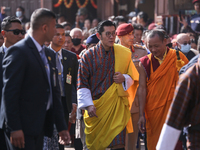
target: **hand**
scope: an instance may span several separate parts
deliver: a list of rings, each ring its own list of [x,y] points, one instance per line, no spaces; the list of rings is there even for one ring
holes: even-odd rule
[[[145,120],[144,116],[142,116],[139,118],[138,125],[139,129],[141,133],[144,133],[145,131]]]
[[[25,147],[25,143],[24,134],[22,130],[19,130],[11,132],[10,137],[11,144],[18,148],[20,148],[20,149]]]
[[[87,109],[89,117],[95,117],[93,116],[98,117],[96,114],[96,109],[94,105],[91,105],[87,107]]]
[[[65,145],[69,144],[69,143],[71,139],[70,140],[70,135],[68,130],[64,130],[60,132],[59,133],[59,143],[63,145]]]
[[[73,106],[72,111],[69,115],[69,122],[74,123],[75,123],[76,119],[76,116],[77,104],[73,103],[72,106]]]
[[[72,104],[72,112],[70,113],[76,113],[77,108],[77,104],[73,103]]]
[[[116,72],[113,77],[114,82],[119,84],[125,81],[125,78],[120,72]]]
[[[181,17],[182,21],[181,22],[179,15],[178,18],[179,23],[183,24],[184,28],[186,28],[188,24],[184,17],[182,15]]]

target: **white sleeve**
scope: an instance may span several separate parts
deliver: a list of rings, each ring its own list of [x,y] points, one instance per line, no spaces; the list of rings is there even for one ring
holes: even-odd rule
[[[163,126],[159,139],[158,144],[157,142],[156,150],[174,150],[174,149],[176,145],[181,132],[181,130],[178,130],[170,126],[165,123]]]
[[[87,88],[80,88],[82,89],[78,89],[77,94],[78,108],[79,109],[86,109],[86,107],[93,105],[94,105],[93,102],[91,94],[91,91]]]
[[[128,75],[127,74],[123,74],[123,75],[125,79],[125,80],[122,84],[124,91],[127,91],[130,86],[134,83],[133,79]]]

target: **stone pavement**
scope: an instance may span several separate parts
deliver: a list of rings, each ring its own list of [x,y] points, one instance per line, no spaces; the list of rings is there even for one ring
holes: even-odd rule
[[[141,143],[141,150],[145,150],[145,147],[143,143]],[[73,148],[65,148],[65,150],[76,150]]]

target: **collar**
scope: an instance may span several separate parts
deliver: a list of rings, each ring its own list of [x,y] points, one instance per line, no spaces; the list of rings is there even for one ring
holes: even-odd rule
[[[8,49],[5,45],[5,43],[3,43],[3,52],[5,53],[7,50]]]
[[[51,49],[56,53],[58,52],[59,56],[59,58],[62,58],[62,48],[58,51],[57,52],[51,47],[51,43],[49,47]]]
[[[29,34],[29,35],[34,43],[39,53],[41,52],[41,51],[45,46],[44,45],[42,46],[35,40],[31,34]]]
[[[159,59],[158,57],[154,56],[155,59],[157,59],[160,65],[162,64],[167,54],[167,47],[163,56],[163,59]]]
[[[109,51],[107,51],[105,50],[101,41],[99,41],[99,46],[100,50],[102,53],[103,54],[107,54],[113,51],[114,47],[113,46],[109,48]]]

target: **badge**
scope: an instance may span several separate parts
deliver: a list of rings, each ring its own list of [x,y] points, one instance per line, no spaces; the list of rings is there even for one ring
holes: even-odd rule
[[[68,75],[67,73],[66,79],[66,83],[71,84],[72,76],[70,75],[70,71]]]
[[[67,57],[64,57],[64,60],[67,60]]]
[[[51,61],[51,57],[49,56],[48,55],[48,60]]]
[[[53,79],[54,87],[56,87],[56,73],[54,71],[53,75]]]

